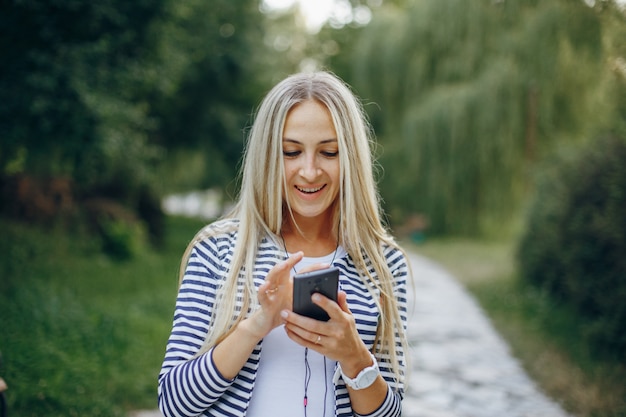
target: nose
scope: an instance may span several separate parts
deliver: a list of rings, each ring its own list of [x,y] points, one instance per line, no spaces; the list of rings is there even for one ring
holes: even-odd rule
[[[301,167],[299,172],[300,176],[307,180],[312,181],[320,174],[320,169],[318,166],[315,156],[310,156],[303,161],[303,166]]]

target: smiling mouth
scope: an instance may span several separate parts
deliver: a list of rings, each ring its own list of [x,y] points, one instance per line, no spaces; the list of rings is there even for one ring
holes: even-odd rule
[[[326,185],[325,183],[324,185],[314,188],[307,188],[296,186],[294,187],[299,191],[308,194],[312,194],[318,192],[327,186]]]

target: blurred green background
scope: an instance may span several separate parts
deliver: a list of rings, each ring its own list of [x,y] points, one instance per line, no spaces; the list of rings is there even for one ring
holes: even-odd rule
[[[268,0],[151,0],[90,2],[78,0],[11,0],[0,3],[0,344],[0,374],[8,383],[7,399],[12,416],[123,416],[130,410],[156,407],[156,378],[171,323],[179,260],[187,243],[211,214],[200,220],[175,216],[162,210],[164,198],[208,189],[218,209],[231,203],[237,191],[237,173],[245,139],[256,106],[269,87],[292,72],[317,68],[332,70],[348,82],[363,101],[377,136],[377,174],[389,226],[407,247],[439,261],[452,271],[476,296],[534,379],[576,416],[625,416],[626,408],[626,128],[626,13],[623,3],[604,0],[335,0],[317,22],[305,10],[322,10],[321,3]]]

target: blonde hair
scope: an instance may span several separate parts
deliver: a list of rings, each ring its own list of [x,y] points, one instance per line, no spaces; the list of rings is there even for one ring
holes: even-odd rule
[[[258,244],[265,235],[280,235],[285,215],[290,209],[283,200],[285,181],[282,147],[282,137],[285,121],[291,108],[304,101],[314,99],[326,106],[332,117],[338,140],[340,167],[340,183],[339,202],[335,205],[334,224],[339,232],[338,241],[351,256],[364,281],[373,294],[375,289],[381,293],[380,300],[375,297],[381,314],[374,350],[388,359],[398,382],[402,382],[405,376],[399,362],[407,360],[406,340],[393,288],[394,280],[383,253],[384,245],[399,248],[382,223],[379,198],[373,174],[372,140],[371,131],[361,104],[345,83],[329,72],[298,73],[288,77],[274,87],[262,101],[249,134],[242,169],[240,194],[234,209],[225,217],[238,219],[237,240],[227,278],[219,290],[216,305],[221,307],[211,318],[211,327],[200,353],[205,352],[223,339],[257,302],[256,291],[251,275],[241,271],[253,271]],[[199,232],[188,247],[183,257],[180,275],[181,281],[190,252],[195,243],[218,232],[210,225]],[[400,337],[405,354],[403,358],[399,357],[395,343],[395,335]],[[242,313],[236,318],[236,296],[243,297]],[[366,260],[370,261],[377,279],[370,273]]]

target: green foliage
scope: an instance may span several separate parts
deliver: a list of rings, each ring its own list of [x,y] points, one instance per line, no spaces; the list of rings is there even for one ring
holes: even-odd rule
[[[156,408],[156,382],[170,329],[177,285],[178,266],[185,246],[202,225],[199,221],[184,219],[168,219],[166,241],[159,252],[147,250],[127,262],[113,262],[101,253],[98,240],[83,235],[43,229],[12,222],[0,221],[0,248],[6,256],[0,257],[0,322],[2,326],[0,346],[3,356],[2,376],[8,383],[7,399],[10,416],[123,416],[130,410]]]
[[[270,69],[261,69],[259,63],[279,62],[264,43],[264,21],[256,0],[187,1],[183,3],[171,0],[108,1],[104,4],[63,0],[3,1],[0,10],[0,53],[4,57],[0,72],[0,177],[20,173],[44,178],[62,176],[74,179],[78,201],[96,197],[113,199],[128,207],[135,207],[146,189],[157,195],[163,192],[158,176],[168,149],[199,152],[206,160],[206,169],[196,173],[195,187],[226,184],[232,180],[243,145],[243,130],[255,104],[266,88]]]
[[[367,106],[373,125],[384,148],[380,161],[385,168],[380,189],[394,221],[401,221],[411,213],[423,213],[429,218],[431,233],[481,234],[510,232],[510,220],[518,210],[528,184],[527,173],[535,161],[552,152],[558,142],[582,142],[585,132],[602,122],[615,102],[600,99],[601,83],[607,72],[603,56],[603,31],[599,13],[582,2],[555,0],[545,2],[435,0],[411,2],[408,8],[388,6],[379,10],[352,49],[352,68],[348,79],[366,103],[374,102],[377,106]]]
[[[111,220],[103,222],[102,227],[103,232],[102,236],[103,242],[103,248],[106,253],[117,259],[126,260],[133,258],[139,254],[145,249],[146,239],[146,235],[145,228],[138,222],[131,223],[119,220]]]
[[[622,360],[626,359],[626,309],[624,302],[626,295],[626,217],[623,212],[626,205],[626,142],[615,138],[596,141],[574,155],[552,163],[540,178],[540,183],[528,213],[526,231],[519,244],[519,260],[522,277],[527,281],[546,290],[558,300],[573,307],[586,320],[582,338],[598,355],[614,356]]]
[[[133,90],[126,88],[140,78],[131,74],[137,62],[149,48],[148,30],[151,21],[162,12],[164,2],[144,1],[131,2],[110,1],[105,4],[59,0],[49,1],[34,1],[25,2],[11,1],[3,2],[0,11],[0,48],[3,58],[0,80],[0,129],[2,140],[0,167],[3,171],[20,153],[25,155],[23,168],[26,172],[50,174],[73,174],[82,155],[97,148],[101,135],[102,121],[99,109],[101,99],[116,97],[115,106],[121,105],[119,115],[139,104],[133,99]],[[125,120],[116,127],[130,127],[132,120]],[[141,127],[135,126],[132,131],[141,131]],[[139,124],[147,123],[142,117]]]
[[[210,168],[196,173],[198,186],[208,187],[216,185],[223,186],[233,179],[243,147],[244,129],[256,104],[269,85],[268,78],[272,71],[272,60],[279,61],[276,53],[264,44],[264,19],[258,8],[258,0],[223,0],[208,2],[201,0],[182,2],[169,1],[167,20],[159,26],[159,52],[161,56],[160,67],[152,69],[162,88],[159,92],[149,94],[151,104],[150,115],[159,121],[154,134],[155,142],[169,149],[201,152]]]
[[[147,188],[155,193],[154,165],[163,155],[162,149],[149,141],[149,133],[154,130],[155,121],[149,117],[144,91],[151,85],[152,78],[145,76],[147,69],[158,62],[152,32],[155,23],[165,16],[166,1],[110,1],[105,4],[62,0],[25,2],[11,1],[1,3],[0,10],[1,27],[0,50],[6,62],[0,68],[0,177],[18,173],[30,178],[44,181],[61,177],[69,179],[72,185],[73,209],[79,212],[86,199],[101,196],[116,200],[127,207],[138,208]],[[146,218],[152,236],[155,220]]]

